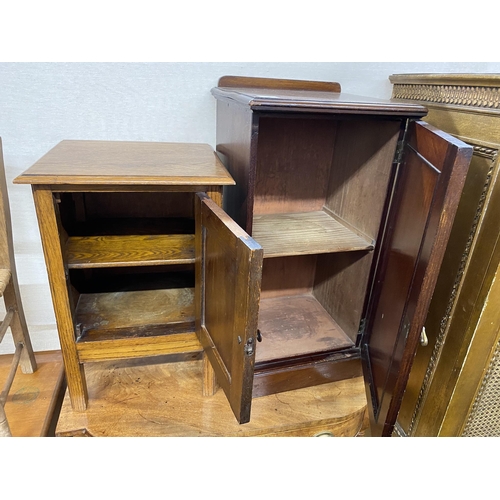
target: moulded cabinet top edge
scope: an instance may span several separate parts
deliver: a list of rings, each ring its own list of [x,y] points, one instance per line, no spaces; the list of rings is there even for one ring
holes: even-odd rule
[[[214,97],[220,100],[227,101],[246,106],[255,111],[284,111],[330,113],[391,115],[421,118],[427,114],[427,107],[417,104],[351,95],[343,93],[319,91],[279,89],[256,88],[216,87],[211,90]]]
[[[211,146],[207,144],[127,141],[62,140],[13,182],[17,184],[75,185],[166,185],[204,186],[213,185],[234,185],[234,181]]]

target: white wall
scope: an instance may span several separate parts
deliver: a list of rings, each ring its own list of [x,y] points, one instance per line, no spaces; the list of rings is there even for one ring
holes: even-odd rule
[[[395,73],[500,73],[500,63],[224,63],[0,63],[0,128],[10,200],[17,266],[23,303],[35,351],[58,349],[59,344],[30,186],[12,184],[12,179],[20,174],[62,139],[87,139],[186,142],[206,142],[215,147],[215,101],[209,91],[224,74],[335,81],[339,82],[346,93],[388,98],[392,95],[388,76]],[[14,351],[9,334],[0,347],[0,353]]]

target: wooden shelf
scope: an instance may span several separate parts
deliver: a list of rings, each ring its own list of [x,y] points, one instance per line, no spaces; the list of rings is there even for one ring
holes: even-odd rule
[[[268,214],[254,216],[252,237],[264,248],[264,257],[274,257],[292,255],[299,255],[367,250],[373,250],[373,242],[360,236],[323,211],[316,211],[312,212]]]
[[[168,235],[149,235],[91,236],[73,236],[68,238],[66,249],[67,262],[70,269],[77,269],[103,267],[145,266],[179,264],[194,264],[194,234],[170,234]]]
[[[80,334],[77,342],[89,342],[124,338],[131,337],[137,338],[179,333],[194,332],[194,288],[175,288],[172,289],[146,290],[104,293],[92,293],[80,295],[75,316],[75,321]]]
[[[316,353],[332,351],[353,347],[353,342],[320,304],[313,295],[307,295],[275,297],[261,300],[259,314],[259,329],[263,337],[262,342],[257,344],[256,355],[256,363],[289,358]]]

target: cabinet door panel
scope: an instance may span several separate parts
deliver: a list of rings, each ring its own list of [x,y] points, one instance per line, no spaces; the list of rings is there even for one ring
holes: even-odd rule
[[[400,168],[384,234],[372,293],[367,311],[365,334],[362,341],[362,354],[372,430],[372,435],[390,435],[394,425],[435,284],[472,152],[472,148],[423,122],[412,122],[409,126],[403,161]]]
[[[202,193],[197,193],[195,209],[196,223],[196,285],[195,298],[198,308],[196,327],[198,337],[215,371],[218,383],[225,392],[235,416],[240,423],[249,422],[251,405],[259,304],[263,256],[262,248],[218,207],[209,197]]]

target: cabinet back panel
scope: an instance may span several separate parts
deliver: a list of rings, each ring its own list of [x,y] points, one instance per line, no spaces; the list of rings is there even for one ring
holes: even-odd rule
[[[293,118],[279,118],[261,117],[259,123],[254,211],[254,215],[274,213],[300,212],[321,210],[324,205],[335,140],[336,122],[332,120]]]
[[[58,204],[62,225],[69,236],[123,235],[138,234],[144,235],[153,234],[192,234],[194,230],[194,206],[193,193],[62,193],[60,197],[62,201]]]
[[[266,298],[311,293],[313,286],[317,255],[307,255],[303,256],[283,257],[264,259],[261,289],[261,298]]]
[[[149,192],[139,193],[84,193],[85,212],[88,218],[95,218],[136,217],[194,217],[194,208],[193,193],[153,193]]]
[[[361,319],[368,282],[369,274],[373,257],[373,252],[350,252],[344,253],[319,255],[318,259],[313,291],[314,296],[336,321],[350,339],[355,342],[358,332]]]
[[[333,162],[325,205],[333,213],[370,238],[376,239],[379,228],[387,192],[394,157],[401,125],[400,121],[366,120],[347,120],[338,122]]]
[[[73,287],[81,293],[108,293],[116,291],[158,290],[162,289],[189,288],[194,288],[194,270],[192,265],[180,265],[178,266],[155,266],[153,271],[151,267],[131,267],[109,268],[75,269],[70,270],[69,275]]]

